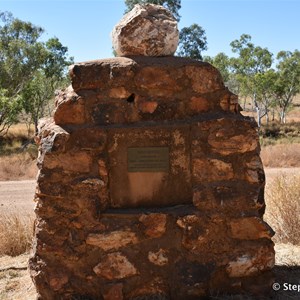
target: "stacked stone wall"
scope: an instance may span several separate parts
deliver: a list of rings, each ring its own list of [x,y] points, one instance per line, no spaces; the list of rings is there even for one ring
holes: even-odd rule
[[[87,62],[73,65],[70,70],[72,85],[57,95],[54,117],[40,121],[38,139],[40,147],[38,162],[39,170],[36,194],[36,219],[34,252],[30,261],[31,274],[41,299],[155,299],[198,299],[203,296],[224,293],[258,293],[269,290],[272,278],[270,271],[274,264],[273,231],[263,220],[265,176],[259,154],[260,150],[256,122],[240,114],[237,97],[225,87],[219,72],[207,63],[177,57],[140,57],[136,56]],[[133,172],[129,170],[128,149],[168,148],[168,170]]]

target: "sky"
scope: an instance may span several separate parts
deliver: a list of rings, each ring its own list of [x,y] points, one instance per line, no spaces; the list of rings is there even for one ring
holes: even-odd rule
[[[233,57],[231,50],[230,43],[245,33],[252,35],[252,41],[255,45],[268,48],[275,55],[282,50],[293,51],[300,48],[300,0],[182,0],[180,12],[181,19],[178,25],[179,29],[197,23],[205,30],[209,49],[201,54],[213,56],[221,52]],[[44,28],[46,32],[43,36],[44,40],[56,36],[63,45],[68,47],[70,56],[74,57],[75,62],[79,62],[112,57],[112,46],[110,34],[114,26],[122,17],[126,8],[123,0],[11,0],[0,0],[0,11],[10,11],[14,17],[25,21],[29,21]]]

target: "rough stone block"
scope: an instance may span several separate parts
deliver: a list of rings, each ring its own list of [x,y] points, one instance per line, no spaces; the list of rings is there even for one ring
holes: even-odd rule
[[[158,5],[148,4],[139,5],[138,3],[130,12],[128,12],[114,28],[112,33],[113,47],[118,56],[142,55],[147,56],[162,56],[173,55],[175,52],[178,44],[179,34],[177,27],[177,22],[169,11],[162,6]]]
[[[256,253],[252,254],[244,254],[240,256],[235,260],[230,262],[227,267],[226,270],[230,278],[231,277],[243,277],[252,276],[260,273],[261,272],[269,270],[273,268],[275,264],[275,257],[274,250],[270,247],[266,247],[262,246],[257,249]]]
[[[162,236],[166,231],[167,216],[164,214],[154,213],[146,215],[142,215],[139,219],[139,220],[145,227],[144,233],[148,236],[152,238],[157,238]]]
[[[100,263],[93,268],[94,272],[99,276],[103,277],[108,280],[122,279],[125,278],[133,276],[138,274],[138,272],[134,265],[128,260],[126,256],[123,255],[119,252],[115,252],[113,253],[107,254]]]
[[[103,234],[89,234],[89,235],[86,241],[87,244],[90,245],[96,246],[100,248],[105,251],[115,249],[113,250],[117,250],[129,244],[134,244],[138,243],[138,238],[137,238],[135,233],[128,230],[124,231],[116,231],[110,232]]]
[[[234,172],[232,166],[232,164],[221,160],[216,159],[204,158],[202,159],[196,158],[192,160],[193,170],[193,181],[195,184],[199,183],[219,181],[226,180],[230,180],[234,178]]]
[[[255,240],[255,239],[266,238],[271,238],[274,234],[273,230],[267,225],[264,221],[257,217],[250,217],[246,218],[242,218],[236,219],[231,220],[229,225],[230,227],[231,232],[231,236],[236,239]]]

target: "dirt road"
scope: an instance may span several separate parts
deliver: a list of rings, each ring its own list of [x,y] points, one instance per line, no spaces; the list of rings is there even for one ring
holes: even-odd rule
[[[25,215],[29,214],[33,214],[33,209],[35,204],[33,200],[34,192],[36,184],[36,180],[23,180],[21,181],[0,181],[0,214],[17,212]]]

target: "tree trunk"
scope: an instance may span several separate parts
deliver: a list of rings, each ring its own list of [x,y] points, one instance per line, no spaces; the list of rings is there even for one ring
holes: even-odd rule
[[[243,109],[245,112],[246,108],[246,97],[244,97],[243,105]]]
[[[35,135],[39,134],[38,133],[38,119],[35,119],[34,121]]]
[[[282,109],[280,113],[280,122],[281,124],[285,124],[286,122],[286,116],[285,109]]]
[[[257,105],[256,109],[257,113],[257,120],[258,126],[260,129],[261,125],[261,118],[260,113],[260,109]]]

